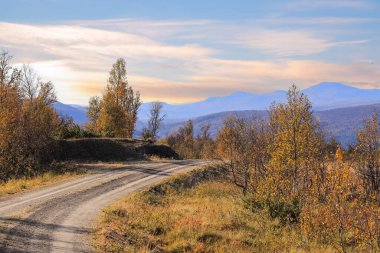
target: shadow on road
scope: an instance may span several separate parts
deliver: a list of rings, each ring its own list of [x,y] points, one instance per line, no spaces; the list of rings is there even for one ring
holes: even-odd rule
[[[1,240],[0,245],[0,252],[4,253],[39,252],[50,252],[49,247],[52,240],[51,235],[53,231],[58,231],[67,232],[79,235],[89,234],[91,229],[85,229],[77,227],[45,223],[31,219],[27,219],[6,217],[0,217],[0,236]],[[8,228],[10,224],[12,228]]]

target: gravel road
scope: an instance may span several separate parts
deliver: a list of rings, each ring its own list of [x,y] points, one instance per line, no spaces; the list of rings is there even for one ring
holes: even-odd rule
[[[0,200],[0,252],[77,252],[93,252],[90,242],[90,234],[93,223],[103,208],[129,193],[158,182],[166,177],[192,168],[206,162],[190,160],[185,161],[144,162],[122,166],[102,165],[95,166],[84,176],[58,185]]]

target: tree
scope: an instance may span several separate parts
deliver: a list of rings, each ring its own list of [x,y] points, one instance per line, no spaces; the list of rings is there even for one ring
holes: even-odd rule
[[[195,146],[194,148],[196,155],[197,158],[201,158],[205,159],[214,158],[215,154],[214,150],[215,148],[215,144],[212,138],[210,133],[211,125],[212,124],[208,123],[203,125],[200,128],[200,132],[195,139]]]
[[[23,99],[31,101],[35,99],[38,93],[39,88],[41,83],[40,79],[35,72],[30,66],[31,65],[24,65],[22,66],[21,75],[21,80],[20,85],[22,96],[23,94]]]
[[[93,97],[91,97],[89,101],[89,106],[87,112],[87,116],[89,120],[87,127],[90,131],[97,132],[98,132],[97,126],[98,124],[98,120],[100,115],[101,105],[101,98],[97,96]]]
[[[2,181],[23,176],[32,176],[43,171],[50,163],[52,158],[50,155],[54,146],[54,141],[58,133],[59,117],[51,105],[57,100],[52,82],[43,83],[31,67],[25,65],[21,72],[13,67],[9,62],[13,58],[6,53],[0,54],[0,77],[1,81],[0,90],[0,180]]]
[[[48,81],[49,82],[45,82],[41,83],[39,89],[37,99],[38,100],[45,105],[49,106],[58,101],[55,93],[54,86],[52,82]]]
[[[264,122],[259,119],[252,120],[248,120],[244,118],[239,118],[235,116],[231,116],[225,119],[224,126],[218,134],[216,142],[217,148],[216,148],[218,156],[221,158],[230,169],[233,177],[233,182],[242,189],[243,194],[246,195],[249,190],[255,191],[257,186],[257,182],[265,176],[266,167],[265,166],[268,158],[266,146],[267,134],[265,131]]]
[[[160,102],[153,102],[151,105],[150,114],[150,118],[148,122],[148,128],[144,128],[143,131],[143,138],[146,139],[151,139],[154,141],[156,140],[158,132],[166,115],[161,113],[163,106],[164,105]]]
[[[363,129],[359,130],[357,133],[357,144],[355,149],[357,164],[357,170],[361,178],[368,197],[372,195],[380,202],[380,125],[378,120],[378,116],[375,111],[372,116],[365,120]]]
[[[6,86],[7,87],[18,88],[21,75],[21,73],[18,69],[13,67],[11,62],[13,57],[9,55],[7,51],[2,51],[0,54],[0,86],[2,87]]]
[[[301,229],[310,237],[316,239],[324,244],[332,245],[339,252],[378,252],[380,245],[380,207],[373,203],[367,201],[363,201],[365,191],[354,172],[353,168],[342,161],[342,157],[338,150],[336,161],[330,164],[326,171],[325,183],[323,189],[322,187],[324,199],[319,198],[321,189],[314,185],[308,192],[301,214]]]
[[[10,178],[16,174],[18,169],[18,153],[19,145],[18,141],[20,136],[19,133],[20,119],[22,111],[21,103],[19,95],[16,89],[12,87],[2,86],[4,87],[0,87],[0,182],[6,180]]]
[[[89,129],[95,131],[99,134],[110,137],[122,137],[131,138],[133,135],[137,118],[138,110],[141,105],[140,95],[138,91],[136,93],[132,87],[128,85],[127,77],[126,64],[125,60],[120,58],[113,65],[109,77],[105,92],[101,98],[94,97],[89,100],[89,110],[88,114],[90,122],[88,126]]]
[[[318,164],[318,158],[320,158],[318,151],[322,149],[322,145],[321,136],[318,123],[314,119],[312,113],[312,107],[308,98],[293,85],[288,92],[287,103],[281,103],[277,105],[272,105],[269,111],[270,127],[273,134],[273,146],[271,152],[271,158],[269,166],[274,177],[275,187],[285,196],[293,198],[299,196],[306,187],[311,184],[311,179],[310,175]]]
[[[38,100],[46,105],[51,105],[57,101],[57,98],[55,93],[54,86],[51,82],[42,82],[41,79],[33,69],[28,65],[23,65],[21,72],[20,85],[20,93],[23,100],[31,101]]]
[[[131,137],[127,133],[127,119],[122,107],[117,104],[114,98],[111,93],[106,93],[103,98],[101,105],[102,105],[100,109],[99,118],[97,122],[97,128],[100,135],[108,137]]]
[[[172,133],[166,138],[167,144],[177,151],[180,156],[184,158],[197,158],[195,157],[194,146],[194,128],[192,120],[188,120],[184,125],[180,127],[176,133]]]

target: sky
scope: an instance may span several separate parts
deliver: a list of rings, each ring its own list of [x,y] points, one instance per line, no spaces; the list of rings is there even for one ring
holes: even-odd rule
[[[304,89],[320,82],[339,82],[364,89],[380,89],[380,0],[295,0],[291,1],[275,0],[205,0],[180,1],[175,0],[0,0],[0,50],[5,50],[14,56],[14,65],[30,64],[43,79],[54,82],[59,101],[66,103],[86,105],[90,96],[102,95],[111,65],[119,58],[126,58],[129,84],[141,93],[144,102],[159,100],[174,103],[183,103],[197,101],[209,97],[229,95],[238,91],[261,93],[287,89],[292,83]]]

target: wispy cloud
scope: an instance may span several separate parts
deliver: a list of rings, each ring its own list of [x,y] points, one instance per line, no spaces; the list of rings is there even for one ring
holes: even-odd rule
[[[0,23],[0,31],[1,35],[0,42],[3,45],[11,45],[12,47],[27,48],[33,51],[43,52],[49,55],[63,60],[67,62],[69,66],[84,68],[97,68],[100,66],[99,62],[103,62],[109,60],[113,61],[115,57],[124,55],[131,59],[140,58],[158,58],[177,59],[184,60],[195,57],[201,58],[215,53],[215,50],[192,44],[174,45],[165,44],[151,39],[147,37],[130,33],[104,30],[77,26],[59,25],[25,25],[9,23]],[[77,66],[79,62],[80,66]]]
[[[380,23],[380,18],[374,18],[352,17],[332,17],[326,16],[328,17],[296,17],[298,18],[292,17],[278,17],[266,18],[255,20],[255,23],[259,23],[265,25],[290,25],[307,26],[311,25],[324,26],[338,26],[359,24],[376,23]]]
[[[267,53],[270,53],[282,56],[301,55],[305,55],[319,53],[324,51],[328,49],[332,44],[327,40],[316,36],[308,32],[300,31],[292,31],[270,30],[258,30],[242,35],[238,43],[242,43],[244,45],[261,50]]]
[[[187,102],[217,95],[226,95],[237,90],[261,92],[283,89],[292,83],[305,87],[321,81],[338,81],[363,87],[379,88],[380,68],[376,61],[336,63],[320,59],[316,59],[316,55],[335,48],[350,47],[368,43],[368,39],[364,37],[360,39],[339,39],[316,30],[286,29],[281,27],[275,28],[258,28],[253,20],[241,24],[232,22],[203,20],[168,21],[119,19],[114,20],[75,21],[57,25],[30,25],[10,23],[0,23],[0,48],[8,48],[18,61],[31,63],[44,78],[52,80],[56,85],[60,99],[70,103],[86,103],[90,95],[99,95],[103,90],[109,68],[116,58],[124,56],[127,60],[130,83],[142,92],[145,101],[158,99],[173,102]],[[234,50],[245,52],[249,57],[233,54]]]
[[[318,36],[318,34],[306,31],[298,30],[292,30],[288,31],[284,30],[274,30],[268,29],[264,30],[259,30],[246,31],[235,38],[234,42],[248,47],[260,50],[262,52],[273,54],[280,56],[294,56],[315,54],[323,52],[333,47],[338,46],[358,44],[366,43],[368,40],[338,41],[330,40],[324,36]]]
[[[293,9],[325,9],[336,8],[365,9],[369,8],[373,5],[367,1],[363,0],[321,0],[317,1],[309,0],[299,0],[301,1],[296,1],[290,2],[286,4],[287,7]]]

